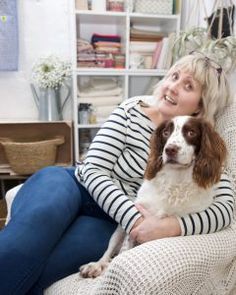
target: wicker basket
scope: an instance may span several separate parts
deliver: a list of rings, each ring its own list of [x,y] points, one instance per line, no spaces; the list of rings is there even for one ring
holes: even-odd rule
[[[16,142],[11,139],[7,138],[0,138],[0,142],[4,149],[6,157],[13,171],[18,174],[23,175],[29,175],[46,166],[49,166],[55,164],[57,150],[57,146],[64,143],[64,136],[59,136],[52,139],[38,141],[26,142]]]

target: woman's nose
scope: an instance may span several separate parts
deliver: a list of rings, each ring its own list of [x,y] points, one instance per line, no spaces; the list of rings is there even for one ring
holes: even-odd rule
[[[170,83],[169,88],[173,93],[177,94],[178,92],[179,86],[179,82],[177,81],[172,81],[174,82]]]

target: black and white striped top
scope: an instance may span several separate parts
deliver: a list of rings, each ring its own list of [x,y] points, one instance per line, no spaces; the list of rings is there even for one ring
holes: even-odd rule
[[[147,116],[142,111],[138,103],[141,100],[137,97],[124,101],[110,116],[106,122],[98,132],[91,145],[83,165],[76,170],[77,177],[84,185],[101,208],[115,220],[129,233],[134,223],[141,215],[134,205],[134,200],[138,190],[142,182],[149,152],[149,144],[150,138],[155,126]],[[191,214],[184,217],[178,217],[180,223],[183,235],[210,233],[220,230],[230,224],[233,218],[234,198],[232,187],[227,175],[223,174],[219,186],[216,191],[215,200],[213,204],[206,210],[200,213]],[[146,97],[147,100],[152,97]]]

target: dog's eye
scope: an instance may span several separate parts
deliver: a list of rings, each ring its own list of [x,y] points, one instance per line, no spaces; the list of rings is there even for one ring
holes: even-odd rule
[[[170,133],[170,130],[166,129],[164,129],[162,133],[163,137],[165,138],[169,137]]]
[[[187,132],[187,136],[190,137],[195,137],[196,136],[196,132],[193,130],[188,130]]]

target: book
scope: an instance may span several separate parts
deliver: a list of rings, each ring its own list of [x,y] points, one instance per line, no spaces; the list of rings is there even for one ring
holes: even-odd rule
[[[169,36],[169,41],[168,45],[167,54],[165,65],[165,69],[169,69],[173,63],[173,50],[176,38],[176,33],[170,33]]]
[[[155,49],[153,53],[152,59],[152,63],[151,67],[152,69],[156,68],[158,61],[162,50],[163,42],[163,38],[162,40],[157,42],[156,45]]]
[[[163,45],[162,46],[161,52],[156,66],[157,69],[165,69],[165,63],[167,55],[168,49],[169,38],[168,37],[164,37],[162,41]]]

